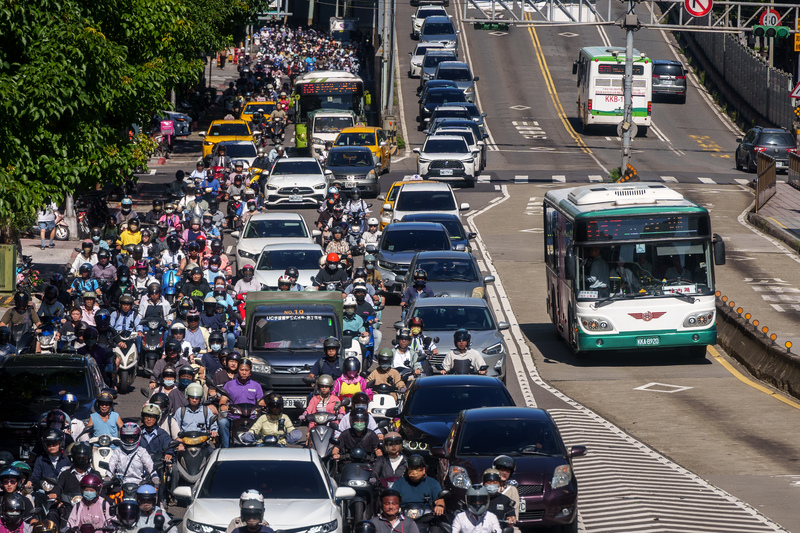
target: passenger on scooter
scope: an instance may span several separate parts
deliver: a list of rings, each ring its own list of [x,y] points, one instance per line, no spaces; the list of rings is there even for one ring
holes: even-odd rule
[[[120,298],[124,295],[131,296],[131,302],[133,302],[133,298],[140,296],[135,293],[133,283],[130,274],[129,266],[123,265],[118,268],[118,276],[116,281],[107,289],[105,297],[107,301],[114,308],[119,309],[119,304]]]
[[[205,211],[202,217],[202,222],[201,231],[205,234],[207,238],[212,239],[217,239],[221,238],[221,233],[219,228],[214,225],[213,220],[213,216],[209,211]]]
[[[141,434],[141,428],[135,423],[129,422],[124,424],[120,430],[120,436],[121,446],[113,450],[109,460],[109,467],[107,471],[107,479],[119,478],[122,483],[140,483],[145,480],[152,481],[153,486],[158,487],[160,481],[157,473],[154,468],[152,459],[147,451],[140,446]]]
[[[407,461],[402,452],[403,439],[399,433],[393,431],[386,434],[383,440],[383,446],[384,454],[380,457],[376,459],[372,466],[372,478],[376,482],[384,478],[401,477],[405,474],[407,467]]]
[[[187,324],[186,339],[192,347],[193,353],[204,353],[208,351],[208,341],[209,333],[207,329],[200,326],[200,314],[195,308],[187,313]],[[190,363],[191,361],[191,354],[190,356]]]
[[[412,335],[410,346],[411,349],[420,352],[430,351],[432,355],[438,355],[438,349],[432,338],[425,336],[423,332],[424,328],[424,320],[417,316],[409,320],[408,326]]]
[[[58,478],[64,470],[68,470],[71,466],[71,462],[64,452],[64,433],[59,429],[55,428],[51,428],[46,431],[41,439],[45,453],[37,456],[33,466],[30,482],[36,484],[46,477]]]
[[[362,449],[370,456],[380,457],[382,453],[378,436],[367,428],[368,413],[364,410],[358,409],[351,412],[352,427],[342,431],[338,438],[338,444],[332,449],[332,457],[339,460],[343,454],[349,454],[356,448]]]
[[[158,497],[158,490],[152,485],[146,484],[139,487],[136,494],[136,501],[139,507],[140,515],[135,527],[140,530],[143,528],[155,528],[155,517],[159,515],[163,516],[165,525],[172,519],[166,511],[157,505]],[[173,526],[165,530],[165,533],[177,533],[177,528]]]
[[[331,230],[332,237],[325,249],[325,252],[329,254],[334,253],[338,254],[340,258],[347,257],[352,259],[352,252],[348,243],[344,238],[345,230],[340,225],[336,225]]]
[[[141,259],[135,263],[135,275],[132,280],[135,289],[141,294],[145,293],[148,287],[152,284],[158,282],[155,277],[150,274],[150,267],[146,260]]]
[[[266,406],[263,398],[264,394],[260,384],[251,380],[252,368],[252,363],[247,359],[243,359],[239,365],[237,378],[227,382],[224,387],[224,389],[228,395],[220,397],[220,416],[219,425],[221,441],[221,448],[227,448],[230,444],[230,430],[231,420],[239,415],[228,414],[229,404],[251,403]]]
[[[299,271],[295,266],[290,266],[285,270],[284,274],[290,277],[293,283],[289,291],[304,291],[305,287],[298,283],[299,275]]]
[[[361,365],[358,359],[351,356],[346,359],[342,366],[342,375],[336,379],[332,393],[336,396],[342,398],[351,398],[357,393],[361,392],[366,394],[371,401],[372,396],[372,391],[368,386],[367,380],[360,375]]]
[[[403,328],[397,331],[396,338],[396,344],[393,349],[393,360],[392,364],[393,368],[398,368],[403,369],[408,368],[412,370],[415,376],[422,374],[422,365],[419,361],[419,352],[415,351],[410,348],[412,337],[410,330],[407,328]]]
[[[225,355],[222,369],[216,371],[211,377],[212,383],[215,387],[222,388],[228,382],[236,378],[238,374],[238,367],[241,360],[241,355],[237,352],[233,351]],[[214,397],[218,395],[215,389],[209,386],[209,396]]]
[[[111,506],[106,499],[101,497],[101,491],[103,488],[103,482],[100,476],[95,473],[88,473],[81,479],[79,484],[82,498],[76,505],[74,505],[66,523],[66,528],[78,528],[85,524],[89,524],[97,530],[111,524]]]
[[[404,292],[401,298],[401,306],[404,314],[413,302],[418,298],[433,297],[435,296],[434,292],[431,288],[426,286],[427,274],[424,269],[416,269],[413,274],[413,286],[407,288]]]
[[[331,393],[333,387],[334,381],[331,376],[322,374],[316,379],[316,393],[310,399],[304,412],[299,419],[304,420],[309,420],[308,424],[309,430],[317,425],[313,420],[313,414],[320,412],[327,412],[332,414],[336,413],[336,405],[341,399]],[[340,406],[339,411],[340,414],[344,413],[344,408]]]
[[[363,284],[356,283],[353,287],[353,295],[356,301],[356,312],[363,320],[366,328],[372,325],[373,345],[373,353],[378,350],[382,342],[383,333],[379,328],[380,325],[376,310],[376,304],[373,303],[373,300],[368,298],[368,286]],[[382,298],[374,294],[373,298]]]
[[[405,516],[401,513],[402,497],[399,492],[393,489],[386,489],[380,494],[381,512],[369,521],[374,525],[374,531],[370,531],[365,529],[358,533],[419,533],[419,530],[414,520]]]
[[[284,405],[284,401],[281,395],[273,393],[268,396],[266,402],[266,412],[259,417],[247,433],[244,434],[242,440],[245,442],[257,442],[265,437],[274,436],[278,438],[278,445],[283,446],[290,444],[294,444],[302,438],[302,432],[294,427],[291,420],[283,411]]]
[[[335,380],[342,375],[341,363],[339,357],[339,351],[341,347],[340,341],[334,337],[328,337],[323,343],[323,349],[325,354],[323,358],[314,363],[307,377],[311,379],[324,374],[332,376]]]
[[[83,434],[86,426],[84,422],[75,416],[79,403],[77,397],[71,393],[66,393],[60,398],[59,409],[69,417],[69,421],[64,431],[71,436],[74,441],[88,441],[89,438],[87,434]]]
[[[113,388],[117,388],[113,385],[114,378],[118,365],[117,357],[111,352],[98,344],[99,334],[96,328],[90,326],[84,332],[83,336],[85,345],[77,349],[78,355],[91,355],[95,360],[103,375],[106,385]]]
[[[400,493],[403,504],[417,503],[419,504],[424,503],[427,498],[429,502],[434,502],[434,514],[440,516],[444,514],[445,510],[445,504],[443,499],[438,499],[438,496],[442,489],[439,483],[433,478],[426,475],[426,466],[424,458],[416,453],[407,458],[407,469],[405,475],[400,479],[395,482],[392,488]]]
[[[508,497],[500,492],[500,485],[502,481],[499,470],[493,468],[489,468],[483,471],[482,482],[489,495],[488,511],[492,513],[497,517],[498,521],[504,521],[511,525],[515,523],[517,519],[516,511],[517,513],[516,504]]]
[[[218,426],[217,422],[211,420],[215,413],[207,406],[202,404],[204,396],[204,391],[203,386],[198,383],[190,383],[186,388],[184,392],[188,404],[176,410],[174,416],[181,432],[192,431],[209,431],[212,438],[218,437]],[[183,451],[182,445],[180,445],[177,451]]]
[[[172,457],[172,440],[169,434],[165,430],[157,425],[162,415],[161,409],[157,404],[151,403],[147,403],[141,408],[142,432],[142,437],[141,446],[153,457],[163,457],[165,461],[171,461]]]
[[[367,412],[367,429],[376,433],[380,440],[383,438],[383,434],[379,432],[377,424],[372,415],[368,413],[368,409],[370,398],[364,392],[360,392],[353,395],[351,399],[351,408],[340,420],[334,436],[337,438],[345,431],[351,427],[353,415],[356,411],[362,411]]]
[[[165,357],[155,362],[153,369],[153,375],[150,381],[149,387],[154,390],[157,381],[163,378],[163,372],[166,367],[171,366],[174,370],[191,363],[183,357],[183,354],[181,342],[174,338],[170,338],[166,340],[164,347],[165,353]]]
[[[466,509],[455,516],[452,526],[452,533],[502,533],[502,529],[496,515],[488,511],[489,507],[489,494],[486,488],[482,485],[476,484],[467,489],[465,497]]]
[[[82,265],[86,263],[93,265],[97,263],[97,256],[93,249],[94,246],[92,241],[84,241],[81,245],[81,251],[75,259],[70,268],[69,273],[76,277],[79,273],[79,270]]]
[[[51,317],[62,319],[65,313],[65,308],[63,304],[58,301],[58,289],[52,285],[47,285],[44,289],[41,303],[37,313],[40,318]],[[56,323],[60,323],[59,319]]]
[[[90,428],[90,435],[94,437],[106,434],[114,438],[118,437],[120,428],[122,427],[122,420],[118,413],[112,410],[114,398],[110,392],[106,391],[102,391],[96,400],[95,405],[96,412],[92,413],[87,422],[87,428]]]
[[[186,332],[186,326],[181,322],[175,321],[170,327],[170,336],[180,343],[180,354],[192,354],[192,347],[190,343],[185,340]]]
[[[392,365],[394,357],[393,351],[385,347],[377,354],[377,360],[378,366],[367,376],[366,380],[374,386],[385,384],[396,387],[397,392],[390,393],[396,401],[398,397],[397,391],[402,394],[406,391],[406,385],[403,381],[401,375]]]
[[[505,455],[500,455],[493,460],[492,466],[499,471],[500,477],[500,492],[510,498],[515,504],[515,512],[518,519],[520,501],[520,497],[516,483],[508,483],[515,470],[515,461],[512,457]]]
[[[240,516],[229,523],[227,533],[276,533],[272,530],[264,518],[264,504],[262,495],[254,490],[249,490],[242,494],[240,498]]]
[[[158,422],[159,427],[169,435],[171,439],[176,439],[179,433],[179,429],[176,422],[169,414],[169,398],[167,394],[159,391],[154,393],[147,402],[158,406],[161,412],[161,416]]]
[[[85,263],[79,267],[79,277],[76,277],[72,282],[68,290],[72,294],[76,294],[81,295],[88,291],[94,292],[98,295],[102,294],[98,281],[90,277],[92,273],[92,265]]]
[[[90,326],[97,326],[93,315],[101,308],[97,304],[97,296],[95,292],[87,291],[83,293],[82,321]]]
[[[209,351],[203,354],[200,363],[201,366],[205,368],[205,372],[206,376],[213,376],[217,371],[222,369],[223,366],[220,359],[224,357],[225,352],[223,350],[225,347],[223,334],[219,331],[212,331],[209,335]]]
[[[442,367],[441,374],[445,374],[451,370],[456,360],[469,360],[471,366],[474,372],[480,374],[486,374],[487,370],[481,368],[486,365],[485,361],[477,350],[471,348],[471,336],[468,330],[461,328],[454,333],[454,340],[455,348],[447,353],[442,363]]]
[[[342,331],[351,331],[359,333],[365,332],[364,323],[362,317],[356,314],[357,303],[355,297],[352,295],[347,295],[344,300],[343,305],[343,322]]]
[[[91,462],[93,457],[93,446],[87,442],[78,442],[71,447],[70,455],[72,467],[62,472],[57,479],[56,488],[60,494],[70,500],[76,496],[81,495],[81,482],[87,475],[92,474],[99,476],[98,472],[92,468]]]

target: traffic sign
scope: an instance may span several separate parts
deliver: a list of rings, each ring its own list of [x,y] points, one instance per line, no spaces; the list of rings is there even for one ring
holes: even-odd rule
[[[800,33],[795,33],[794,36],[794,51],[796,52],[800,52]]]
[[[800,83],[799,81],[790,94],[790,98],[800,99]]]
[[[712,7],[712,0],[684,0],[684,6],[687,12],[691,15],[695,17],[699,17],[707,15],[710,11]]]
[[[776,26],[780,25],[780,14],[774,9],[770,8],[766,8],[761,14],[759,20],[759,24],[767,26]]]

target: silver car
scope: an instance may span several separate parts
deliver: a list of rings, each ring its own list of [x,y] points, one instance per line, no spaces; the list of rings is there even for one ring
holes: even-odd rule
[[[358,188],[363,193],[373,196],[380,194],[380,183],[378,179],[380,172],[380,163],[376,166],[370,148],[363,146],[338,146],[331,149],[327,158],[325,174],[331,182],[340,181],[348,189]]]
[[[409,267],[409,272],[412,273],[419,269],[424,270],[427,275],[427,282],[426,286],[431,288],[436,296],[486,298],[486,285],[495,281],[494,275],[482,276],[475,257],[465,250],[465,245],[456,245],[456,251],[428,252],[420,252],[415,255]],[[403,276],[403,290],[413,286],[414,281],[412,276]],[[396,276],[395,281],[400,281]]]
[[[418,155],[417,162],[417,173],[426,179],[433,178],[460,178],[465,180],[468,187],[474,187],[480,164],[480,150],[472,151],[462,136],[456,135],[437,135],[426,138],[423,148],[412,150]]]
[[[428,50],[439,49],[444,49],[444,43],[432,42],[430,43],[418,43],[413,52],[409,52],[410,57],[410,65],[409,76],[413,78],[421,76],[423,58]]]
[[[469,330],[471,337],[471,347],[479,352],[489,367],[487,375],[505,380],[506,374],[505,356],[508,352],[501,332],[511,327],[509,323],[496,320],[488,303],[483,298],[418,298],[411,305],[405,321],[394,323],[395,328],[406,327],[410,318],[419,317],[424,321],[424,335],[439,338],[437,345],[439,354],[431,358],[431,365],[441,364],[448,351],[454,349],[453,335],[456,330],[463,328]]]
[[[486,143],[482,140],[478,140],[475,135],[475,131],[468,127],[438,127],[435,132],[429,135],[458,135],[464,138],[468,145],[472,153],[479,152],[479,164],[477,168],[478,171],[482,171],[486,165]],[[479,131],[476,124],[475,129]]]
[[[443,42],[446,48],[454,50],[458,49],[458,31],[449,17],[436,16],[432,16],[425,19],[420,29],[419,38],[421,42]]]
[[[312,205],[317,206],[323,202],[327,191],[327,179],[318,161],[314,158],[285,158],[276,161],[266,182],[265,201],[266,205]]]
[[[438,64],[444,61],[457,61],[457,52],[453,50],[447,49],[442,46],[439,50],[435,48],[426,52],[422,60],[420,75],[420,82],[417,92],[420,95],[427,81],[433,79]]]
[[[411,36],[416,39],[419,35],[421,27],[425,19],[432,16],[449,17],[444,7],[427,5],[425,6],[420,6],[417,10],[414,15],[411,16],[412,24],[412,29]]]
[[[479,77],[473,75],[470,67],[466,62],[454,61],[443,61],[438,65],[434,74],[433,80],[445,80],[454,82],[456,86],[465,93],[466,100],[470,103],[475,103],[475,82],[479,81]]]

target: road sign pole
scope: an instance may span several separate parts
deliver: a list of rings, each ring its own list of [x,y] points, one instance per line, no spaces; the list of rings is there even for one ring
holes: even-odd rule
[[[625,169],[630,162],[631,150],[631,133],[633,125],[632,106],[632,80],[633,58],[633,32],[636,28],[636,24],[630,26],[628,17],[632,15],[635,18],[634,8],[635,4],[634,0],[629,0],[625,21],[626,37],[626,52],[624,82],[624,114],[622,130],[622,158],[620,170]]]

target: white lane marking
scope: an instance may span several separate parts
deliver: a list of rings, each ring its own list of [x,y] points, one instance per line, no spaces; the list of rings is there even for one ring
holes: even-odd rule
[[[599,175],[589,175],[588,177],[590,182],[601,182],[603,181],[603,177]]]
[[[517,183],[526,183],[530,180],[528,175],[516,175],[514,178],[514,182]]]
[[[677,183],[678,181],[675,177],[671,176],[661,176],[661,178],[664,182],[673,183]]]
[[[544,129],[540,127],[538,121],[512,121],[512,125],[517,129],[518,133],[526,139],[531,140],[542,140],[547,139]]]
[[[747,214],[754,208],[755,202],[754,200],[752,203],[743,210],[737,218],[737,220],[741,225],[770,242],[786,256],[798,263],[800,263],[800,257],[792,250],[787,247],[780,241],[762,232],[757,228],[751,225],[747,221]]]
[[[566,176],[562,175],[553,175],[552,177],[552,181],[556,183],[566,183]]]
[[[733,179],[737,184],[745,186],[749,186],[750,181],[746,179],[740,178]]]
[[[154,176],[152,175],[156,175],[157,171],[157,169],[151,169],[149,173],[149,175]]]
[[[663,142],[667,143],[670,150],[674,153],[679,156],[686,155],[683,151],[676,149],[670,139],[666,135],[666,134],[657,127],[654,121],[651,121],[651,125],[650,127],[656,134],[656,135],[660,137]]]
[[[227,255],[233,255],[234,251],[234,247],[235,246],[231,245],[229,247],[228,245],[227,252],[226,250]]]
[[[491,180],[491,176],[487,175],[480,175],[477,180],[478,183],[489,183]]]
[[[716,184],[716,183],[713,179],[706,177],[699,177],[697,178],[701,183],[708,184]]]
[[[404,111],[404,104],[403,91],[401,90],[400,75],[400,61],[398,55],[397,36],[397,32],[394,32],[394,49],[395,51],[394,58],[396,69],[395,76],[397,80],[397,88],[395,92],[397,93],[399,111],[401,119],[401,127],[403,138],[405,142],[405,155],[407,156],[411,153],[410,145],[410,141],[407,130]]]
[[[496,191],[500,191],[501,189],[500,185],[495,185],[494,188]]]

